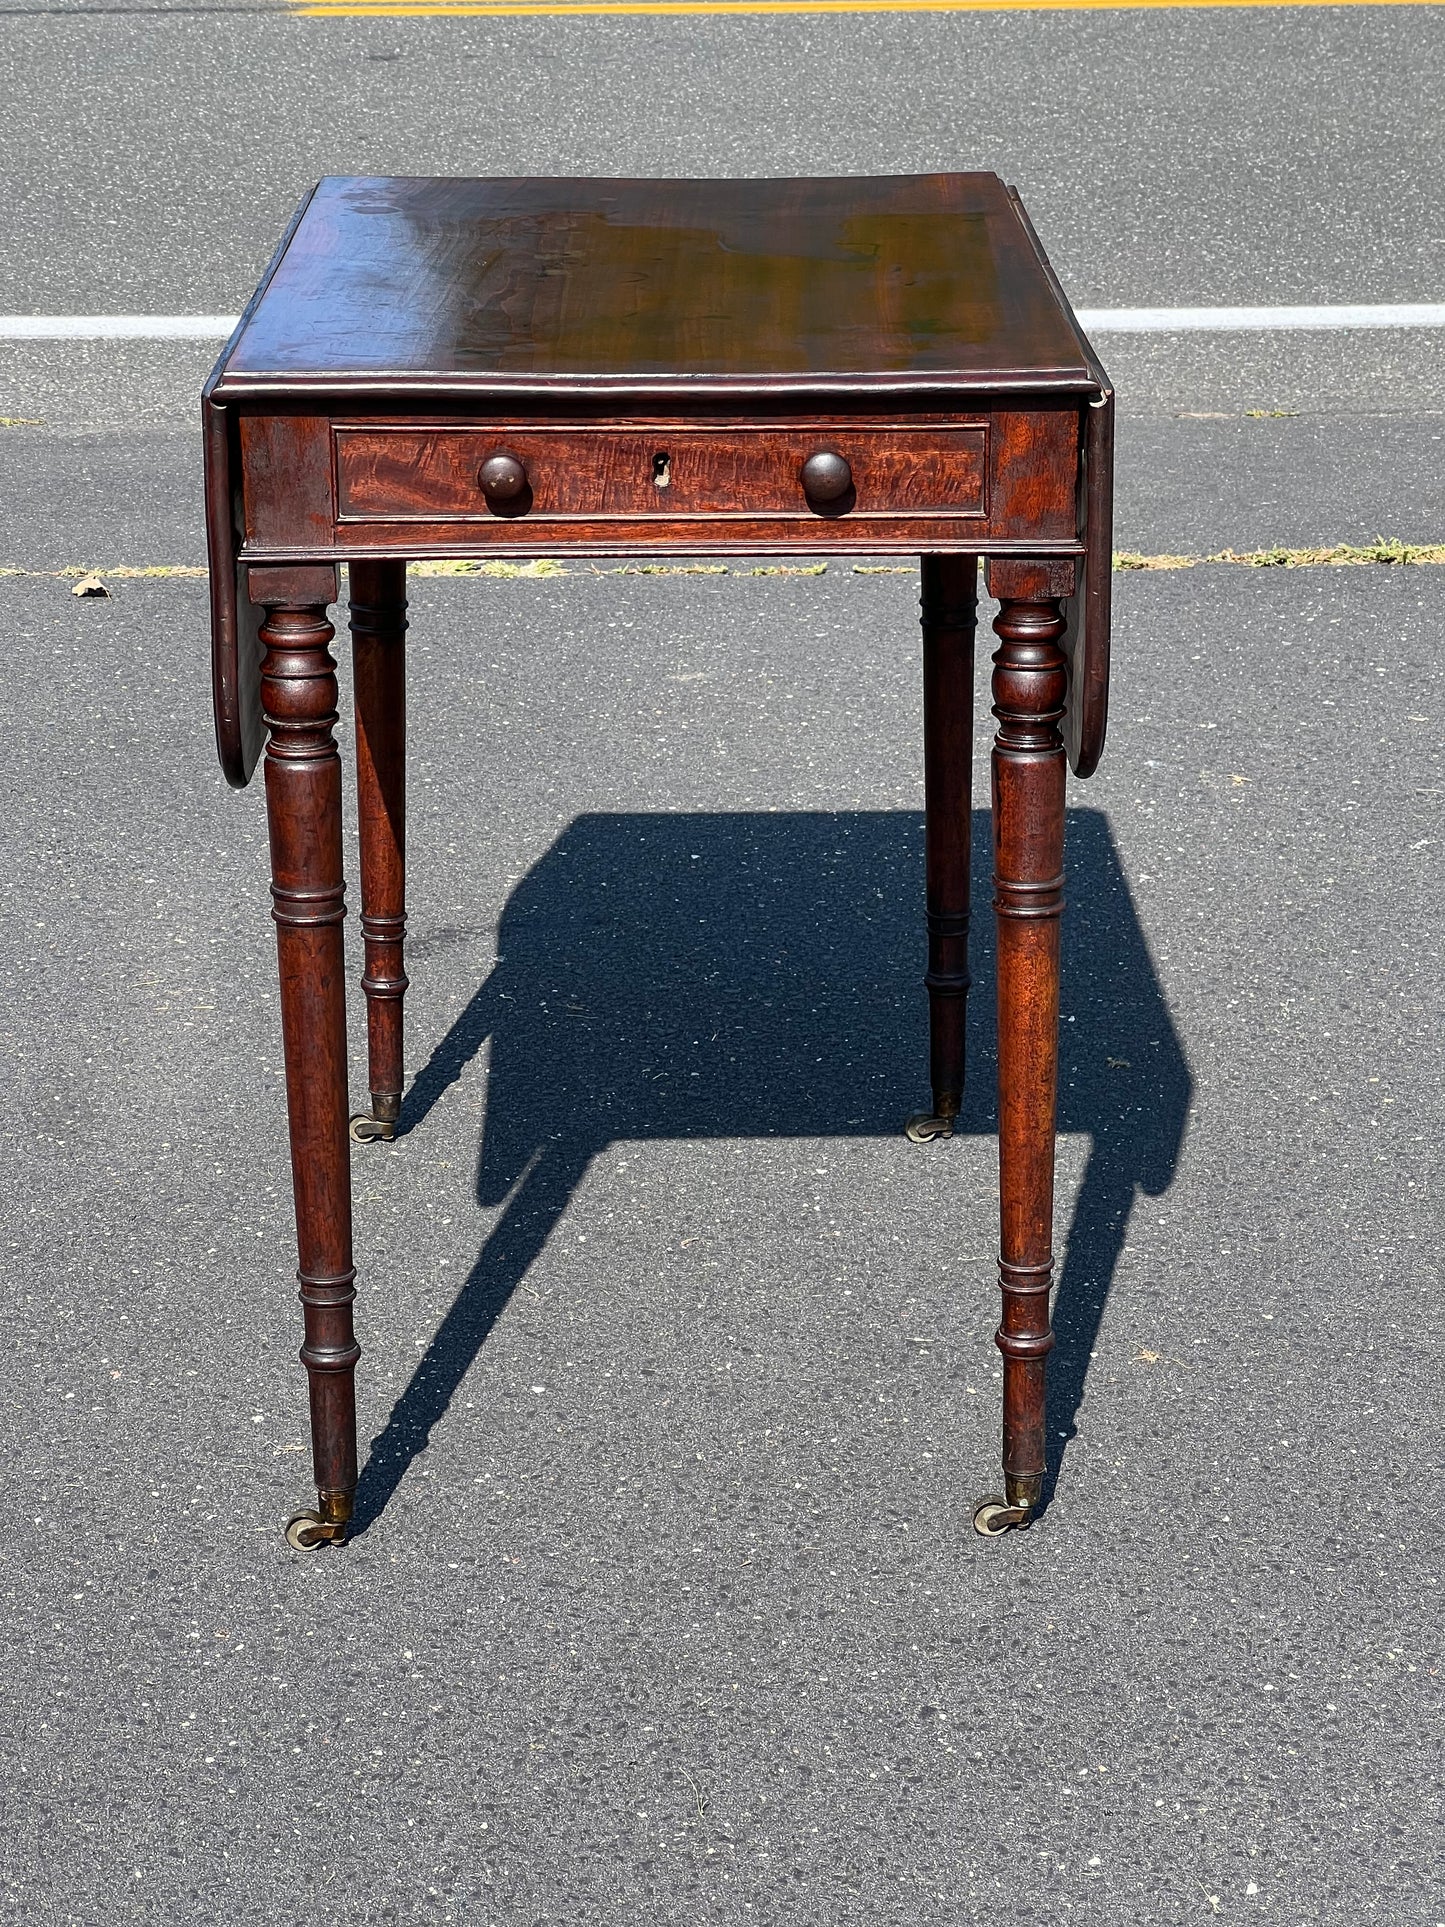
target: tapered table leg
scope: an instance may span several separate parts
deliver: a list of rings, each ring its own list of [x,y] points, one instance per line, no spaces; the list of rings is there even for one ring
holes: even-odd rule
[[[994,627],[1001,644],[993,659],[993,711],[999,722],[991,763],[998,998],[1002,1321],[995,1340],[1004,1356],[1003,1425],[1004,1498],[981,1501],[974,1522],[986,1534],[1027,1523],[1039,1504],[1045,1468],[1045,1370],[1053,1339],[1050,1308],[1058,1039],[1060,924],[1063,902],[1065,755],[1059,730],[1067,691],[1066,663],[1059,644],[1066,625],[1057,599],[1003,600]]]
[[[351,1323],[354,1291],[347,1099],[340,762],[335,740],[337,686],[325,605],[270,606],[260,632],[266,651],[262,672],[262,701],[268,732],[265,772],[299,1262],[305,1337],[300,1357],[308,1370],[314,1470],[320,1509],[292,1521],[287,1537],[298,1546],[343,1539],[357,1481],[354,1367],[359,1354]]]
[[[968,960],[970,876],[974,644],[976,617],[978,557],[925,554],[921,559],[924,742],[926,898],[932,1111],[908,1119],[907,1135],[916,1142],[951,1136],[964,1089],[967,992],[971,981]]]
[[[406,606],[404,561],[385,559],[350,564],[350,626],[353,639],[361,870],[361,917],[365,954],[363,985],[367,1005],[371,1110],[351,1119],[351,1135],[358,1141],[394,1138],[403,1090],[403,1002],[408,983],[403,964],[405,925],[405,656]]]

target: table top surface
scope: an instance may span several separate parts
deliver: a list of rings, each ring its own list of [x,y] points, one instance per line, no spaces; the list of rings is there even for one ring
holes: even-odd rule
[[[326,178],[313,191],[241,324],[212,389],[218,400],[230,393],[395,388],[615,392],[654,388],[709,391],[1098,390],[1099,372],[1015,197],[995,174],[789,180],[705,180]]]

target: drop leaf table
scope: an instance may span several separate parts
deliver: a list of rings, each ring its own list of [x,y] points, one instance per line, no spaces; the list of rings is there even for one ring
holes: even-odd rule
[[[987,1535],[1028,1524],[1042,1502],[1050,1296],[1065,762],[1087,777],[1101,754],[1107,712],[1113,397],[1014,192],[991,174],[720,181],[343,178],[324,179],[301,206],[203,392],[215,724],[222,769],[238,787],[264,762],[317,1508],[290,1522],[293,1546],[344,1541],[357,1485],[351,1146],[394,1134],[402,1112],[405,569],[409,558],[775,554],[921,556],[931,1109],[907,1122],[914,1142],[950,1136],[962,1100],[968,952],[973,647],[979,559],[997,601],[992,786],[998,996],[1004,1493],[978,1502],[973,1524]],[[343,958],[342,782],[331,622],[340,563],[347,564],[353,646],[370,1107],[349,1117]]]

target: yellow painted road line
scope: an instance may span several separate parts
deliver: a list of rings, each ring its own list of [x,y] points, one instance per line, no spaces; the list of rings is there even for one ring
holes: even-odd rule
[[[943,13],[1167,9],[1392,6],[1437,6],[1443,0],[498,0],[497,4],[468,0],[317,0],[312,4],[294,4],[292,11],[300,17],[317,18],[657,16],[740,16],[812,14]]]

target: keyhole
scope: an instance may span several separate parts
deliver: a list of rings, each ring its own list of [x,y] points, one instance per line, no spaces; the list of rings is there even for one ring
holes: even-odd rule
[[[670,487],[670,456],[666,451],[655,453],[652,462],[652,479],[655,486],[661,490]]]

